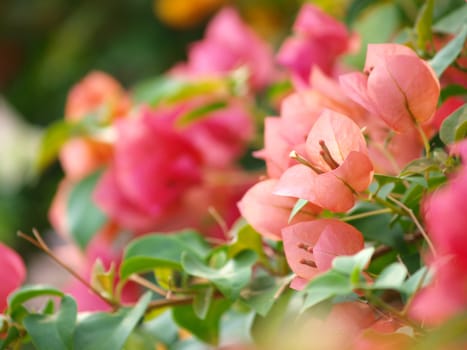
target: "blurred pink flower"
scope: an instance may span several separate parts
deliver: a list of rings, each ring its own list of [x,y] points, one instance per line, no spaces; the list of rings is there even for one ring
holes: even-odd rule
[[[336,219],[316,219],[318,220],[300,222],[284,228],[282,232],[285,253],[287,261],[292,270],[297,276],[296,282],[291,286],[298,289],[317,275],[331,268],[333,259],[337,256],[346,255],[353,255],[360,251],[364,246],[364,242],[363,235],[352,226]]]
[[[7,305],[7,299],[8,295],[21,286],[25,279],[26,275],[26,269],[22,259],[16,252],[4,244],[0,243],[0,265],[2,269],[2,276],[0,286],[0,313],[6,309]]]
[[[176,206],[186,190],[202,182],[201,171],[202,157],[194,145],[180,132],[174,128],[173,121],[177,114],[178,108],[153,112],[143,108],[140,114],[117,121],[118,141],[115,146],[115,153],[114,160],[99,182],[96,189],[95,198],[99,206],[111,217],[124,227],[137,230],[145,229],[152,222],[157,222],[172,206]]]
[[[467,310],[467,278],[465,272],[467,268],[467,218],[465,214],[467,210],[467,204],[465,200],[467,193],[467,168],[464,163],[459,172],[450,180],[446,186],[435,192],[426,200],[423,207],[427,230],[435,248],[437,255],[429,258],[429,264],[434,270],[435,274],[434,281],[417,295],[411,308],[412,316],[432,324],[437,324],[460,312]],[[457,146],[457,150],[465,163],[466,157],[465,141]]]
[[[189,50],[187,63],[177,66],[175,70],[176,73],[184,73],[199,75],[215,75],[228,73],[244,65],[250,73],[250,83],[253,89],[260,89],[266,86],[273,78],[275,73],[273,63],[273,57],[271,48],[264,42],[259,37],[254,31],[247,27],[238,14],[233,8],[225,8],[216,15],[207,28],[204,39],[193,44]]]
[[[296,153],[294,157],[301,163],[291,167],[283,173],[276,187],[275,194],[304,199],[322,208],[337,212],[343,212],[348,210],[355,204],[355,193],[365,190],[370,184],[373,174],[373,166],[369,158],[365,141],[357,124],[347,117],[334,111],[325,110],[320,117],[314,124],[308,135],[306,142],[305,154]]]
[[[414,127],[415,123],[422,123],[430,119],[435,112],[440,92],[440,84],[434,72],[428,64],[417,56],[411,49],[402,45],[394,44],[369,44],[364,73],[351,73],[340,76],[340,82],[349,97],[364,107],[375,116],[379,116],[388,126],[397,131],[402,132]]]
[[[309,4],[305,4],[300,11],[293,27],[295,35],[285,41],[281,47],[277,57],[278,62],[282,65],[291,70],[294,83],[299,87],[304,87],[309,85],[309,77],[313,67],[318,66],[326,75],[332,75],[338,57],[349,50],[351,43],[349,34],[344,24],[339,22],[315,6]]]

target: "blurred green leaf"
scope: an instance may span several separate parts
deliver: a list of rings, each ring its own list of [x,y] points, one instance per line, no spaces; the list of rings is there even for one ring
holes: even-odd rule
[[[245,223],[242,227],[239,228],[235,238],[232,244],[228,246],[228,253],[229,257],[233,257],[239,253],[245,250],[252,250],[258,255],[259,259],[263,264],[268,265],[269,263],[266,255],[263,248],[263,243],[261,235],[254,230],[250,225]]]
[[[457,142],[464,138],[467,134],[467,108],[466,104],[465,104],[456,110],[444,120],[440,128],[439,134],[442,141],[447,145]]]
[[[25,302],[31,299],[42,296],[52,296],[63,297],[64,293],[54,287],[46,285],[32,285],[28,286],[24,286],[20,289],[16,291],[8,297],[8,313],[11,314],[19,307]]]
[[[195,313],[191,305],[173,307],[172,314],[175,321],[182,328],[186,329],[199,339],[209,344],[217,345],[219,340],[219,331],[220,319],[226,310],[230,307],[231,303],[230,301],[223,299],[215,299],[211,304],[205,318],[201,320]]]
[[[250,307],[258,314],[262,316],[266,316],[276,301],[278,292],[283,286],[291,281],[296,276],[292,275],[284,278],[278,279],[268,276],[257,277],[253,280],[248,289],[241,292],[242,301]]]
[[[408,297],[415,293],[418,290],[423,287],[424,287],[430,283],[432,276],[429,270],[428,272],[426,266],[424,266],[413,274],[400,286],[399,290],[403,293]]]
[[[149,271],[158,268],[170,268],[181,269],[181,257],[184,252],[188,252],[193,255],[201,259],[205,258],[209,254],[210,247],[198,233],[190,230],[186,230],[171,234],[151,234],[132,241],[126,248],[122,264],[120,268],[120,274],[122,279],[127,279],[131,274]]]
[[[114,313],[106,313],[102,312],[83,315],[77,324],[74,336],[74,349],[85,350],[118,350],[122,348],[130,334],[143,316],[151,299],[151,293],[149,292],[142,296],[138,302],[134,307],[122,308]]]
[[[339,256],[335,258],[332,263],[333,270],[350,276],[353,283],[358,282],[360,273],[367,267],[370,261],[375,249],[373,247],[369,247],[362,250],[356,254],[352,256]]]
[[[451,63],[454,62],[459,55],[462,51],[467,37],[467,25],[464,25],[459,33],[445,46],[429,61],[430,66],[432,67],[438,77],[440,77],[444,71],[448,68]]]
[[[31,314],[25,318],[23,323],[35,346],[39,350],[73,350],[73,335],[75,328],[77,316],[77,307],[76,303],[72,297],[65,295],[62,299],[59,311],[55,314],[51,315],[35,314]]]
[[[401,287],[404,281],[407,276],[407,269],[402,263],[396,262],[386,267],[377,278],[374,283],[371,287],[373,289],[390,289],[399,290]]]
[[[210,286],[208,286],[208,287],[197,290],[194,298],[193,305],[193,309],[197,317],[201,319],[205,319],[206,316],[213,298],[214,288]]]
[[[194,109],[183,115],[175,122],[178,127],[184,127],[201,119],[209,116],[210,113],[219,110],[223,109],[228,106],[226,101],[217,101],[204,105]]]
[[[238,254],[219,269],[215,269],[207,265],[198,257],[190,254],[184,253],[182,257],[182,264],[183,268],[188,274],[199,277],[208,279],[210,281],[229,299],[235,299],[239,296],[241,289],[245,287],[249,282],[252,274],[252,265],[257,261],[257,255],[254,251],[247,250]]]
[[[99,229],[104,225],[107,220],[106,215],[97,207],[92,198],[94,189],[102,174],[102,170],[100,170],[93,173],[82,180],[73,188],[69,196],[67,206],[67,224],[72,237],[81,249],[85,249],[90,240],[97,234]]]
[[[467,4],[463,1],[460,6],[452,8],[451,11],[446,14],[442,17],[436,20],[433,26],[433,30],[437,32],[448,34],[454,34],[459,32],[464,24],[467,23]]]
[[[432,23],[434,4],[434,0],[426,0],[424,4],[420,10],[415,24],[415,29],[417,36],[417,46],[419,50],[425,51],[427,47],[427,44],[431,42],[432,38]]]
[[[57,121],[47,128],[42,138],[42,141],[38,153],[37,161],[36,166],[40,172],[43,170],[53,162],[57,157],[60,150],[65,143],[71,138],[73,134],[74,126],[68,122],[63,120],[61,121]]]
[[[289,224],[293,219],[300,211],[300,210],[308,204],[308,201],[304,199],[298,199],[293,208],[290,214],[288,221]]]
[[[304,303],[302,307],[302,312],[309,308],[318,304],[319,303],[337,296],[342,296],[350,294],[353,290],[353,286],[348,275],[343,274],[337,271],[331,270],[314,278],[305,288],[306,295]]]
[[[177,102],[197,96],[207,94],[211,94],[217,92],[222,92],[225,87],[225,83],[220,80],[201,80],[193,81],[185,80],[181,78],[165,76],[160,76],[140,83],[134,87],[132,96],[134,101],[137,103],[146,103],[153,107],[163,102],[172,103]]]

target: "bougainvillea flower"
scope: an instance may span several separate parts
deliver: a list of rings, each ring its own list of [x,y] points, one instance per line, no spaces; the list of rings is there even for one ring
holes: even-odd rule
[[[276,240],[281,239],[282,235],[281,230],[289,224],[312,219],[321,211],[321,209],[308,203],[289,223],[290,214],[297,200],[295,198],[291,198],[275,195],[272,193],[277,183],[276,179],[270,179],[259,182],[249,189],[238,204],[241,214],[254,229],[261,234],[269,238]]]
[[[364,246],[364,239],[362,234],[351,225],[335,219],[317,219],[319,220],[301,222],[285,227],[282,231],[282,236],[287,262],[294,273],[302,280],[309,281],[318,274],[331,268],[333,259],[337,256],[346,255],[353,255],[360,251]]]
[[[314,66],[318,66],[323,72],[329,75],[333,72],[333,69],[338,56],[344,53],[349,49],[350,37],[348,32],[345,26],[328,15],[315,6],[307,4],[302,7],[294,25],[294,36],[286,40],[281,47],[277,57],[278,62],[292,71],[294,83],[299,87],[309,86],[308,81],[311,71]]]
[[[173,116],[177,109],[164,110],[153,113],[147,110],[142,110],[140,114],[133,117],[119,120],[117,124],[119,142],[115,145],[115,153],[113,162],[97,186],[95,198],[102,209],[113,218],[121,221],[123,227],[133,228],[124,224],[135,224],[140,218],[145,216],[154,220],[163,215],[171,206],[176,205],[185,191],[191,187],[201,182],[201,173],[200,166],[202,159],[197,149],[179,132],[173,126]]]
[[[306,141],[306,154],[294,153],[294,158],[301,163],[293,166],[284,172],[276,187],[275,194],[305,199],[317,206],[337,212],[348,211],[355,204],[355,193],[365,190],[371,182],[373,174],[373,166],[369,158],[365,141],[359,127],[349,118],[336,112],[325,110],[313,126]]]
[[[89,74],[73,87],[68,96],[65,111],[65,115],[68,120],[78,120],[84,117],[88,114],[95,111],[100,108],[104,108],[109,118],[118,117],[124,115],[128,110],[130,106],[130,100],[120,84],[114,78],[107,74],[99,71],[94,71]]]
[[[9,294],[21,286],[25,279],[26,275],[26,269],[22,259],[16,252],[4,244],[0,243],[0,265],[2,268],[2,276],[0,286],[0,312],[3,312],[7,306],[7,298]]]
[[[360,104],[373,114],[379,116],[388,126],[397,131],[403,131],[414,127],[415,123],[423,123],[432,117],[435,112],[440,92],[440,85],[436,75],[429,65],[408,48],[397,44],[370,44],[368,47],[367,58],[365,66],[365,74],[359,73],[351,73],[340,76],[340,83],[350,98]]]
[[[188,61],[186,65],[177,67],[178,72],[185,71],[190,74],[215,75],[221,73],[227,73],[244,65],[249,70],[251,86],[255,89],[259,89],[265,86],[272,79],[274,74],[273,57],[271,48],[256,35],[241,19],[237,12],[232,8],[226,8],[220,12],[216,16],[210,23],[206,31],[205,38],[201,41],[194,43],[191,47],[188,54]]]

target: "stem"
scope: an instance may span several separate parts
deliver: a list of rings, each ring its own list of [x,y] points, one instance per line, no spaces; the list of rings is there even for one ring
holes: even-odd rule
[[[428,235],[413,212],[412,209],[409,208],[404,204],[390,195],[389,194],[387,198],[388,198],[405,211],[410,217],[417,227],[420,232],[423,236],[427,243],[434,257],[435,255],[436,257],[436,251],[433,244],[430,239]]]
[[[134,274],[129,277],[129,281],[130,280],[148,289],[149,289],[162,296],[167,297],[168,293],[164,290],[158,286],[146,279],[136,274]]]
[[[20,231],[18,231],[17,235],[35,246],[45,253],[51,258],[60,266],[88,288],[102,300],[114,309],[114,310],[120,307],[121,305],[115,301],[107,298],[103,295],[87,281],[72,268],[55,255],[44,241],[37,230],[33,229],[34,238],[27,235]]]
[[[416,123],[416,127],[421,137],[423,144],[425,152],[426,158],[430,158],[430,148],[429,141],[426,135],[426,134],[421,126],[417,121]]]
[[[341,218],[340,220],[345,222],[359,219],[372,216],[388,213],[392,212],[392,209],[388,208],[382,208],[384,209],[380,209],[366,212],[349,216]]]

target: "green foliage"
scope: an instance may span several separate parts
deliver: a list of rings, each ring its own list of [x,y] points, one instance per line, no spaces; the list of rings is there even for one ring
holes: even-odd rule
[[[417,35],[417,45],[418,49],[424,51],[429,43],[431,42],[432,38],[432,21],[434,6],[434,0],[427,0],[422,7],[418,15],[415,26],[415,30]]]
[[[29,286],[25,286],[20,289],[16,291],[8,297],[8,313],[11,314],[16,311],[17,308],[27,301],[34,298],[42,296],[54,296],[63,297],[64,293],[54,287],[46,285],[31,285]]]
[[[459,33],[429,61],[429,63],[437,75],[439,78],[445,70],[454,62],[463,49],[467,35],[467,25],[464,25]]]
[[[166,234],[151,234],[135,240],[126,247],[122,264],[120,268],[120,274],[122,279],[127,279],[131,274],[145,272],[149,271],[156,268],[163,268],[182,269],[181,258],[183,253],[187,252],[201,259],[205,258],[208,254],[209,250],[209,246],[198,233],[188,230],[168,235]]]
[[[97,207],[93,200],[93,192],[102,174],[102,171],[97,171],[88,176],[75,185],[70,194],[67,204],[67,225],[72,237],[81,249],[85,249],[87,245],[107,220],[107,218],[103,212]]]
[[[73,336],[75,329],[77,317],[77,307],[76,303],[72,297],[66,295],[62,299],[60,309],[57,313],[52,315],[36,314],[29,314],[24,320],[23,324],[31,337],[32,341],[38,350],[73,350]]]
[[[464,105],[460,107],[444,120],[441,126],[440,131],[440,137],[443,142],[448,145],[454,143],[463,139],[467,134],[467,107],[465,103]]]
[[[240,294],[241,289],[247,285],[251,277],[252,269],[252,265],[257,261],[257,255],[252,251],[246,250],[238,254],[230,260],[226,262],[223,266],[217,269],[209,266],[198,257],[187,253],[184,253],[182,257],[182,264],[184,271],[193,276],[204,278],[212,282],[219,290],[223,294],[229,299],[236,299]]]
[[[123,308],[112,314],[103,312],[84,315],[80,318],[75,330],[73,345],[74,349],[87,350],[117,350],[122,349],[128,337],[143,316],[151,299],[151,293],[148,292],[141,297],[137,304],[133,307]]]
[[[205,319],[200,319],[194,311],[192,306],[190,305],[174,307],[172,310],[172,314],[175,321],[179,326],[191,332],[195,336],[201,340],[209,344],[217,345],[219,340],[219,332],[220,318],[232,303],[230,301],[223,299],[217,299],[212,301],[208,311],[204,318]]]

